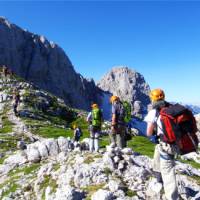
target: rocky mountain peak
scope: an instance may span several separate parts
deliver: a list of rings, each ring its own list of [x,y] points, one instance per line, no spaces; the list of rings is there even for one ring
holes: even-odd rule
[[[150,89],[149,85],[145,82],[144,77],[139,73],[134,70],[132,70],[127,67],[121,66],[119,67],[115,67],[102,78],[97,85],[100,88],[104,91],[107,91],[111,93],[120,97],[120,99],[125,100],[132,103],[133,107],[135,101],[141,101],[145,108],[150,102],[149,97],[148,95],[150,90]]]

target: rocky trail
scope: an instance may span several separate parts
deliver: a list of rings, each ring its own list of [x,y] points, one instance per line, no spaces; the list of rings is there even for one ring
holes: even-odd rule
[[[7,200],[15,199],[16,200],[44,200],[79,200],[83,199],[88,200],[157,200],[165,200],[164,193],[162,186],[154,177],[151,164],[151,158],[140,154],[130,148],[120,149],[112,146],[108,146],[99,153],[92,153],[88,151],[88,139],[86,138],[80,143],[75,143],[69,138],[64,137],[50,138],[44,138],[32,132],[24,121],[21,116],[16,117],[12,111],[11,88],[19,87],[23,99],[23,95],[27,94],[24,87],[27,84],[9,81],[7,85],[1,85],[1,90],[2,100],[0,104],[1,122],[2,129],[0,135],[4,151],[1,152],[0,177],[0,199]],[[200,199],[200,169],[192,167],[191,165],[177,161],[176,166],[176,173],[180,197],[185,200],[196,200]],[[23,137],[25,148],[20,148],[17,144]],[[30,115],[29,111],[23,112],[26,107],[20,106],[23,116]],[[44,93],[37,91],[37,98],[40,99],[45,96]],[[7,146],[8,141],[16,141],[11,143]]]

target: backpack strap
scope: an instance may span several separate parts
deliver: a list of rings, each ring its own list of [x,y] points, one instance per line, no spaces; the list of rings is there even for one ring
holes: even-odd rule
[[[159,127],[162,131],[162,127],[158,126],[158,123],[157,122],[160,115],[160,112],[162,108],[167,107],[170,105],[168,102],[161,100],[163,101],[159,101],[153,104],[153,107],[156,111],[156,117],[155,124],[156,122],[155,129],[156,130],[154,130],[158,138],[159,137],[162,141],[162,136],[158,136],[157,134],[158,130]]]

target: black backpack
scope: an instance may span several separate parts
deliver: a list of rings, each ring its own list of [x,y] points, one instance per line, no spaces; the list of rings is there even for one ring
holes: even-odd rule
[[[116,111],[117,109],[117,122],[120,123],[124,124],[125,123],[125,119],[126,111],[124,107],[122,102],[118,102],[116,105],[117,107]]]

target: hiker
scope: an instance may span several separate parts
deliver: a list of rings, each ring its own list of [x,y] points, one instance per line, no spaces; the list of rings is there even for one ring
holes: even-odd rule
[[[75,124],[74,126],[73,124],[74,134],[73,140],[77,142],[79,141],[81,136],[82,136],[82,130],[79,128],[81,127],[79,127]]]
[[[103,117],[102,112],[99,107],[98,104],[94,103],[93,103],[91,107],[92,107],[92,111],[88,114],[87,119],[88,124],[89,122],[90,135],[90,139],[89,148],[91,152],[94,151],[98,152],[99,150],[99,138],[101,130],[101,125],[103,121]]]
[[[3,94],[1,94],[1,102],[3,102]]]
[[[164,134],[162,127],[161,120],[159,112],[161,108],[165,107],[169,105],[169,103],[165,101],[165,95],[163,90],[159,89],[155,89],[150,92],[150,97],[152,104],[152,108],[148,113],[144,120],[147,122],[147,136],[151,136],[156,134],[160,139],[156,142],[158,143],[155,148],[153,162],[153,167],[154,173],[159,183],[163,183],[165,194],[167,200],[175,200],[179,199],[178,196],[178,188],[176,183],[175,168],[175,162],[174,157],[177,153],[176,146],[175,144],[169,144],[162,141],[162,138]]]
[[[17,109],[20,102],[20,95],[18,90],[16,89],[18,88],[15,88],[13,94],[13,109],[15,116],[18,116],[18,110]]]
[[[8,82],[7,81],[7,78],[8,70],[6,66],[4,64],[2,67],[2,72],[4,79],[4,83]]]
[[[126,124],[124,119],[125,115],[125,111],[122,102],[121,102],[119,97],[115,96],[111,96],[110,101],[110,102],[112,105],[112,113],[111,128],[110,137],[111,143],[118,147],[122,148],[126,147],[125,134],[126,128]]]

